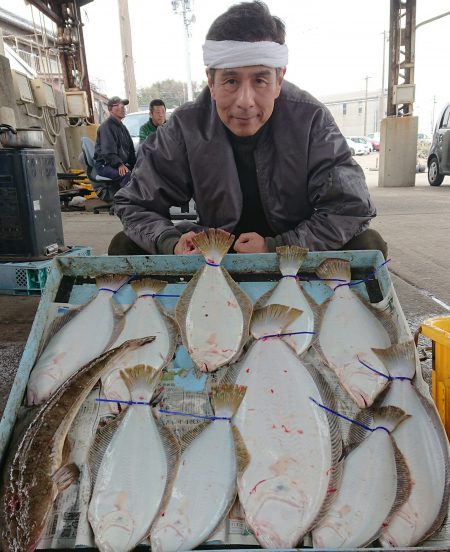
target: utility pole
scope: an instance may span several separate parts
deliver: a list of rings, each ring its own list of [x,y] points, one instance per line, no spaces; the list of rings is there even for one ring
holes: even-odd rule
[[[433,105],[432,109],[432,113],[431,130],[431,135],[433,135],[434,129],[435,111],[435,106],[437,102],[436,94],[435,96],[434,94],[432,101]]]
[[[365,79],[366,83],[365,88],[365,98],[364,117],[364,128],[363,135],[366,136],[367,134],[367,113],[368,93],[368,80],[372,77],[366,76]]]
[[[126,96],[129,100],[129,109],[131,112],[138,111],[138,105],[134,67],[132,48],[131,30],[128,6],[128,0],[118,0],[120,29],[121,35],[122,54],[124,75],[125,89]]]
[[[193,12],[193,8],[191,5],[191,0],[171,0],[173,12],[176,14],[182,15],[183,19],[183,23],[185,30],[186,75],[188,101],[193,101],[193,94],[191,74],[190,53],[191,26],[195,21],[195,15]]]

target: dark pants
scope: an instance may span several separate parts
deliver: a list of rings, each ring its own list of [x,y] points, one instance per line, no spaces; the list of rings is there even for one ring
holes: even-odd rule
[[[372,229],[367,229],[357,236],[353,238],[340,249],[343,250],[380,250],[386,260],[388,249],[386,243],[378,232]],[[114,236],[108,248],[108,255],[142,255],[149,254],[124,234],[124,232],[120,232]]]
[[[98,175],[116,181],[119,185],[120,189],[127,185],[130,179],[131,175],[131,171],[129,171],[122,177],[120,176],[117,168],[114,168],[109,165],[104,165],[100,163],[96,163],[95,168]]]

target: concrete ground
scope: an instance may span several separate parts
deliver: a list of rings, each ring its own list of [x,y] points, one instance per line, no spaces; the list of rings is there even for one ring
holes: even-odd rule
[[[450,177],[446,177],[441,187],[429,187],[425,173],[417,173],[415,187],[405,188],[378,188],[378,154],[374,153],[368,156],[356,158],[364,170],[372,197],[377,207],[378,215],[370,226],[382,234],[389,246],[389,271],[403,310],[413,333],[420,325],[421,321],[433,315],[450,315],[450,216]],[[39,297],[22,297],[0,295],[0,414],[3,408],[39,302]],[[118,218],[103,212],[96,214],[89,212],[63,212],[65,243],[71,245],[90,245],[93,249],[92,255],[105,255],[111,237],[122,228]],[[428,344],[427,340],[421,340],[421,344]]]

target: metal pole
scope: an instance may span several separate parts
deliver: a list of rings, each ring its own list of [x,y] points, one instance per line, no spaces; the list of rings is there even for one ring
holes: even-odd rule
[[[382,72],[381,91],[380,95],[379,114],[379,119],[378,130],[380,130],[381,125],[381,121],[384,117],[384,99],[385,77],[385,54],[387,37],[385,36],[389,34],[385,31],[383,31],[383,49]]]
[[[175,14],[181,13],[183,17],[183,23],[185,31],[185,53],[186,69],[187,91],[188,101],[193,101],[193,93],[191,76],[190,57],[190,25],[195,22],[195,16],[192,9],[191,0],[171,0],[173,10]],[[179,6],[181,9],[180,13],[178,10]]]
[[[368,93],[368,79],[372,77],[366,76],[365,79],[366,83],[365,92],[365,99],[364,118],[364,130],[363,135],[366,136],[367,134],[367,113]]]
[[[132,52],[132,42],[128,4],[128,0],[118,0],[122,51],[125,88],[125,92],[126,96],[129,100],[129,109],[131,112],[138,111],[138,104],[134,68],[134,64]]]

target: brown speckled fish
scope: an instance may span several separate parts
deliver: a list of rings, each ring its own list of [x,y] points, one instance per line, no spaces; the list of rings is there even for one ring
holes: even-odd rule
[[[195,365],[203,372],[212,372],[224,365],[233,362],[239,355],[249,335],[249,323],[253,307],[250,299],[239,287],[224,268],[219,264],[233,242],[234,236],[220,229],[211,229],[195,236],[193,240],[195,245],[205,257],[206,264],[198,270],[186,287],[176,307],[176,317],[181,329],[183,342]]]
[[[30,552],[34,551],[40,539],[54,501],[59,493],[70,485],[78,477],[78,469],[74,464],[64,465],[64,461],[67,451],[64,446],[67,434],[74,419],[82,404],[98,380],[109,367],[109,363],[122,354],[126,354],[131,349],[141,346],[154,338],[150,337],[126,342],[120,347],[105,353],[81,368],[66,381],[39,410],[24,434],[6,466],[0,490],[1,503],[0,510],[0,547],[1,551],[20,552]]]

